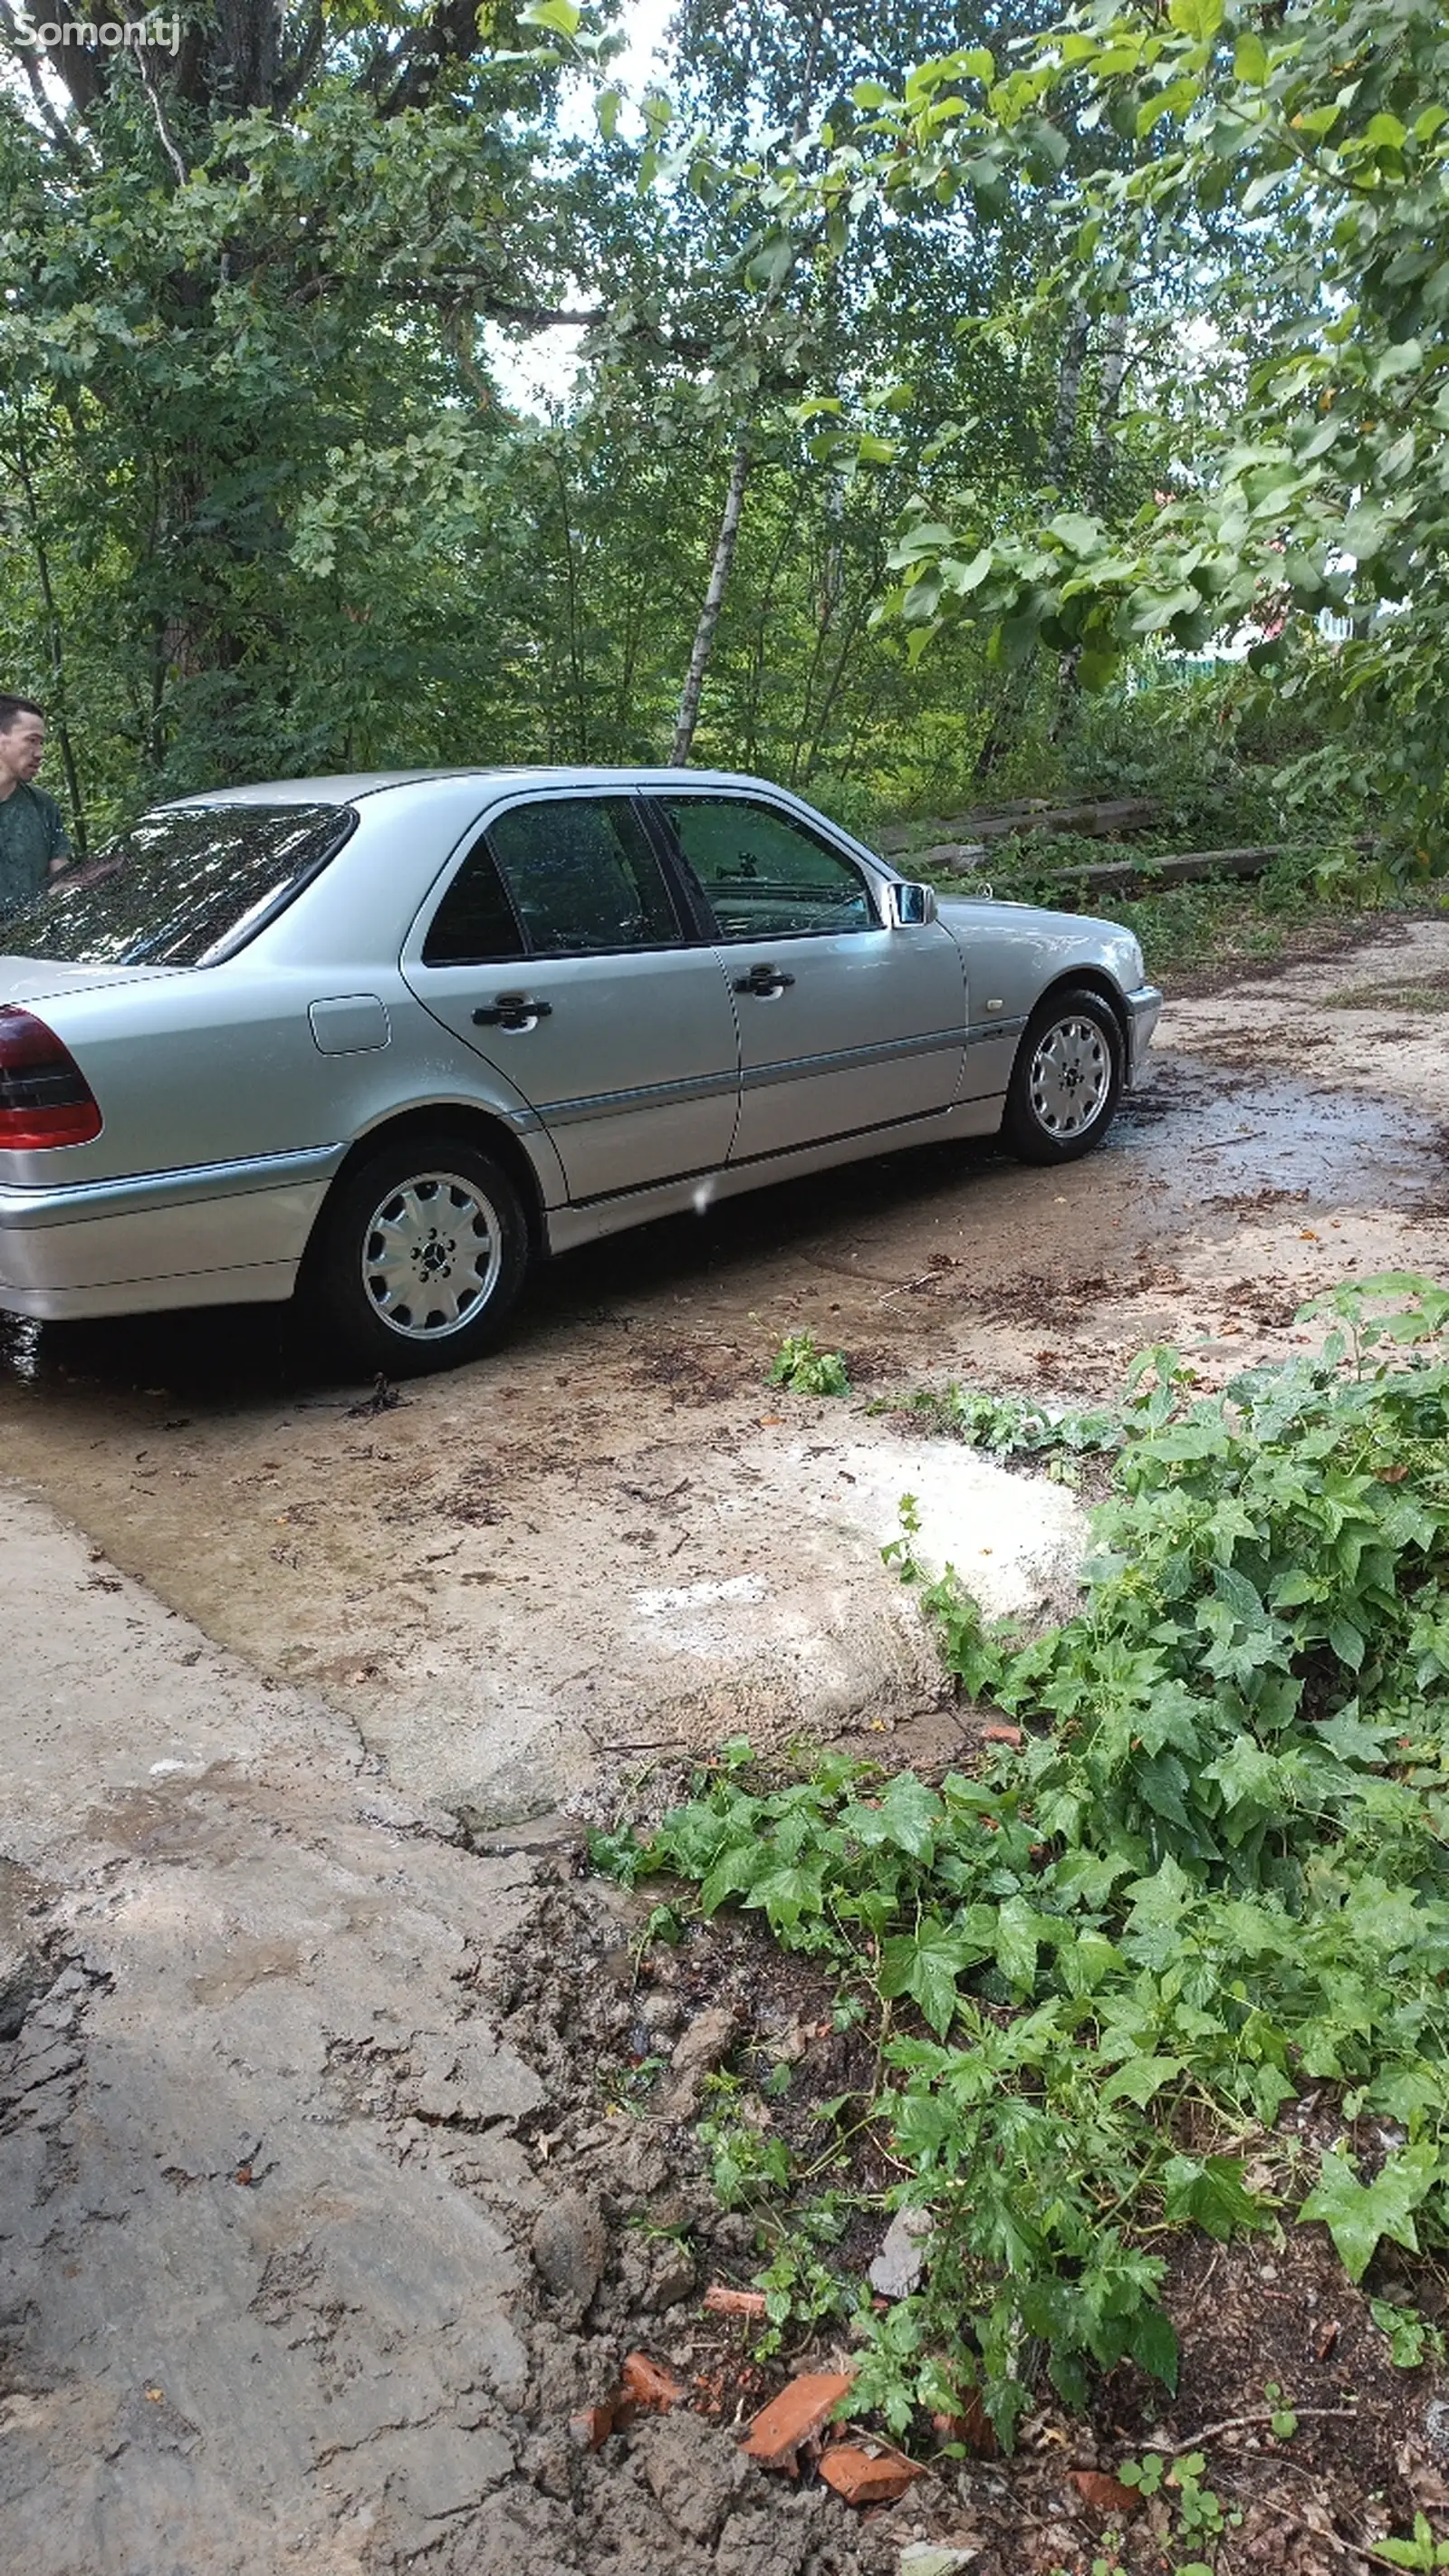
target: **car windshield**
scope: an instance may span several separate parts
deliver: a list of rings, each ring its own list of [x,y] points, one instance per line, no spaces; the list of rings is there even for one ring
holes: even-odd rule
[[[66,870],[27,908],[0,921],[0,953],[82,965],[206,965],[235,952],[335,854],[357,821],[353,808],[313,804],[219,803],[152,813],[111,842],[93,861]]]

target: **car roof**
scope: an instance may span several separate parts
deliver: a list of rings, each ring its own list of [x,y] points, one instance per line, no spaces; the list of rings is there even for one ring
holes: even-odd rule
[[[676,788],[723,787],[771,788],[768,781],[738,773],[673,767],[606,768],[593,766],[500,764],[309,777],[218,788],[167,802],[162,811],[227,803],[297,804],[312,803],[341,804],[402,789],[452,779],[529,780],[548,785],[619,788],[666,784]]]

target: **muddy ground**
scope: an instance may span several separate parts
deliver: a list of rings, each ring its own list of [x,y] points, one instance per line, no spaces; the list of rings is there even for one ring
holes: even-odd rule
[[[1058,1173],[1024,1169],[984,1145],[894,1157],[618,1239],[543,1273],[508,1349],[465,1372],[406,1387],[394,1409],[372,1416],[363,1390],[320,1385],[297,1369],[281,1315],[265,1309],[8,1334],[0,1433],[7,1468],[77,1519],[119,1564],[269,1675],[318,1688],[353,1719],[401,1789],[498,1821],[545,1810],[740,1730],[774,1744],[798,1732],[899,1730],[939,1704],[935,1662],[910,1603],[878,1562],[902,1493],[929,1490],[940,1535],[994,1608],[1054,1603],[1074,1554],[1074,1531],[1054,1492],[1024,1519],[1021,1493],[958,1452],[949,1460],[869,1404],[899,1388],[956,1378],[1067,1396],[1113,1389],[1138,1348],[1171,1339],[1210,1377],[1293,1347],[1297,1307],[1343,1275],[1443,1266],[1449,1245],[1447,923],[1396,920],[1353,945],[1168,1006],[1148,1071],[1103,1151]],[[849,1357],[855,1394],[845,1403],[776,1395],[763,1381],[782,1335],[805,1328]]]
[[[992,1603],[1049,1610],[1066,1596],[1081,1524],[1062,1489],[993,1471],[874,1404],[950,1377],[1062,1397],[1110,1392],[1140,1346],[1172,1339],[1208,1380],[1302,1346],[1301,1301],[1348,1275],[1449,1268],[1448,922],[1397,922],[1168,1005],[1149,1075],[1103,1153],[1058,1175],[1021,1169],[983,1147],[895,1159],[617,1241],[549,1272],[507,1352],[387,1406],[304,1374],[275,1315],[204,1316],[7,1335],[0,1429],[10,1479],[2,1629],[12,1771],[0,1879],[0,2559],[20,2576],[375,2576],[399,2567],[617,2576],[895,2576],[915,2541],[950,2541],[988,2576],[1088,2567],[1104,2521],[1080,2482],[1156,2431],[1175,2441],[1262,2407],[1269,2378],[1309,2409],[1289,2450],[1253,2421],[1215,2441],[1213,2475],[1244,2516],[1221,2566],[1326,2571],[1443,2494],[1449,2409],[1428,2375],[1390,2372],[1360,2298],[1302,2248],[1189,2259],[1173,2289],[1190,2361],[1175,2409],[1124,2383],[1084,2427],[1044,2409],[1016,2463],[943,2461],[890,2510],[867,2516],[739,2461],[728,2428],[764,2391],[743,2330],[701,2310],[705,2280],[746,2281],[756,2258],[701,2187],[683,2112],[637,2096],[630,2069],[725,2002],[735,2051],[778,2047],[782,2025],[830,2048],[767,1954],[720,1943],[641,1981],[620,1900],[575,1877],[571,1828],[516,1820],[658,1794],[723,1733],[827,1734],[892,1761],[939,1758],[962,1734],[912,1607],[878,1559],[904,1489],[924,1493],[934,1538]],[[763,1379],[781,1336],[805,1328],[851,1361],[850,1398],[781,1397]],[[599,2414],[636,2347],[672,2369],[689,2402],[609,2431]],[[1166,2529],[1144,2516],[1132,2553],[1146,2569]]]

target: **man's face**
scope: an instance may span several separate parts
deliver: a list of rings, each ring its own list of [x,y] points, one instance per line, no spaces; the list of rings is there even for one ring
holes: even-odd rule
[[[41,767],[45,738],[45,724],[41,717],[27,712],[16,717],[8,729],[0,730],[0,774],[15,781],[28,782],[34,779]]]

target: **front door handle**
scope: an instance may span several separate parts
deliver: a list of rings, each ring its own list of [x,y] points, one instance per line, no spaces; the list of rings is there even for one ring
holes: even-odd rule
[[[756,964],[746,976],[735,978],[734,989],[737,993],[750,994],[763,998],[771,998],[795,983],[794,975],[767,964]]]
[[[521,1032],[531,1028],[540,1019],[551,1016],[553,1006],[546,1001],[516,993],[503,993],[496,996],[494,1005],[477,1007],[471,1015],[474,1026],[497,1026],[506,1031]]]

